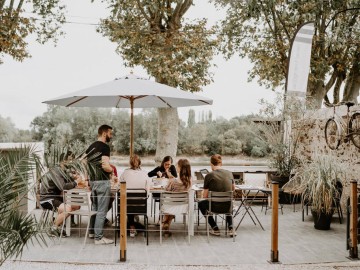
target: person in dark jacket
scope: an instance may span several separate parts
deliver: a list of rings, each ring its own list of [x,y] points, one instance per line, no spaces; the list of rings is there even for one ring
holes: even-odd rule
[[[81,180],[80,176],[74,180],[70,178],[68,179],[65,178],[64,165],[65,162],[70,160],[74,157],[70,151],[66,153],[66,157],[64,158],[65,154],[63,153],[60,158],[61,162],[59,167],[55,167],[49,172],[50,176],[47,180],[41,183],[40,192],[40,204],[43,209],[47,209],[59,212],[54,222],[52,230],[59,232],[59,228],[68,216],[65,217],[64,210],[63,196],[62,193],[65,190],[69,190],[75,188]],[[67,209],[68,212],[77,210],[81,207],[78,206],[68,206]]]

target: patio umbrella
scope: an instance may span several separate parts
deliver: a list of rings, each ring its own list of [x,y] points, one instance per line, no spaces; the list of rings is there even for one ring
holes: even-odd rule
[[[112,81],[77,91],[43,102],[43,103],[70,107],[102,107],[131,108],[130,129],[130,155],[133,155],[133,108],[171,108],[191,106],[208,105],[212,105],[212,100],[207,98],[203,97],[162,84],[131,74]]]

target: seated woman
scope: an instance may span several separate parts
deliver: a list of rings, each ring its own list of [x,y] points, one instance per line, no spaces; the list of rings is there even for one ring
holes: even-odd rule
[[[57,210],[58,214],[50,231],[50,236],[58,236],[60,233],[60,227],[67,217],[64,213],[65,207],[63,200],[62,192],[65,190],[69,190],[75,188],[80,184],[84,185],[85,181],[80,177],[74,177],[75,174],[70,174],[70,176],[67,180],[64,175],[65,167],[66,162],[72,161],[73,155],[70,150],[69,152],[61,154],[60,159],[61,161],[60,166],[56,167],[49,172],[49,177],[41,183],[40,194],[40,204],[43,209],[47,209],[53,211]],[[67,206],[66,212],[68,212],[80,209],[80,206]]]
[[[171,179],[173,178],[177,178],[177,173],[176,169],[174,165],[172,165],[173,161],[172,157],[170,156],[165,156],[162,161],[160,166],[157,167],[148,173],[148,176],[151,177],[155,177],[162,178],[162,177]]]
[[[176,168],[179,175],[179,179],[174,178],[169,180],[169,182],[165,188],[166,191],[179,192],[188,191],[191,186],[191,167],[189,161],[186,159],[180,159],[177,164]],[[175,216],[173,215],[175,214],[184,212],[184,208],[182,204],[178,206],[171,206],[167,209],[165,208],[166,215],[164,215],[162,227],[164,231],[164,236],[169,236],[170,234],[169,228],[172,221]]]
[[[129,168],[125,170],[124,171],[120,177],[120,181],[125,181],[128,189],[135,188],[143,188],[147,190],[149,193],[150,185],[150,179],[147,174],[147,172],[141,169],[140,164],[141,166],[141,161],[139,156],[138,155],[134,155],[130,157],[130,168]],[[128,221],[130,228],[130,237],[134,237],[137,233],[135,227],[135,221],[134,219],[135,215],[133,214],[128,214],[127,217],[128,217]]]
[[[173,163],[173,160],[171,156],[165,156],[162,161],[160,166],[158,166],[147,174],[149,177],[168,178],[168,179],[177,178],[177,172],[175,166],[171,163]],[[153,193],[152,196],[155,201],[159,202],[160,200],[160,193]],[[158,222],[157,227],[159,224]]]

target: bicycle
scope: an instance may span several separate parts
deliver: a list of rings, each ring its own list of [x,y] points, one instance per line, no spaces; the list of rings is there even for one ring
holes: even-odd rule
[[[360,110],[357,110],[350,112],[350,107],[356,104],[353,102],[342,102],[337,104],[331,105],[327,105],[327,107],[333,107],[333,116],[327,120],[325,127],[325,136],[326,142],[330,149],[335,150],[337,149],[342,141],[347,142],[351,140],[356,147],[360,149]],[[336,107],[341,105],[347,105],[347,111],[346,118],[345,120],[340,116],[336,113]]]

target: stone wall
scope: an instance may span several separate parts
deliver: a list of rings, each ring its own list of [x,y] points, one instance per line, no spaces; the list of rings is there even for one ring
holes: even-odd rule
[[[333,108],[324,108],[311,115],[311,120],[306,127],[302,127],[307,129],[306,133],[300,137],[300,142],[297,153],[302,157],[309,159],[316,154],[324,155],[335,155],[339,161],[349,168],[344,190],[343,201],[349,194],[350,180],[354,179],[358,180],[360,186],[360,149],[356,148],[351,141],[341,143],[337,150],[332,150],[327,146],[325,138],[325,126],[327,119],[333,115]],[[336,109],[338,115],[340,115],[346,118],[346,106],[342,106]],[[360,110],[360,106],[352,107],[352,110]]]

